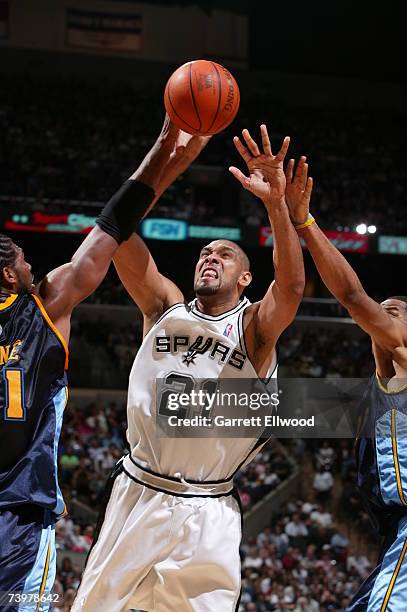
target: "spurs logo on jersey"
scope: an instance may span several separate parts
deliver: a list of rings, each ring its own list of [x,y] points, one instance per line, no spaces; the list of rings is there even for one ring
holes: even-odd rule
[[[217,359],[221,363],[225,363],[241,371],[247,357],[242,351],[233,348],[213,337],[207,337],[205,338],[201,335],[197,336],[192,342],[188,336],[182,335],[174,335],[170,336],[157,335],[155,338],[155,350],[159,353],[168,353],[175,354],[182,350],[185,353],[182,359],[182,363],[187,365],[196,364],[196,356],[205,354],[209,359]]]
[[[245,309],[250,303],[245,297],[231,310],[216,316],[210,316],[198,311],[196,300],[188,304],[175,304],[161,317],[145,337],[134,362],[129,381],[128,404],[128,439],[134,460],[157,473],[170,476],[179,473],[187,480],[221,480],[228,479],[257,453],[264,441],[250,438],[173,438],[157,436],[156,425],[157,415],[167,414],[168,410],[162,390],[163,386],[170,391],[187,392],[214,389],[219,379],[252,379],[258,377],[247,354],[243,331],[243,318]],[[276,352],[270,356],[271,365],[268,371],[272,379],[276,377]],[[124,465],[128,464],[129,459],[124,459]]]

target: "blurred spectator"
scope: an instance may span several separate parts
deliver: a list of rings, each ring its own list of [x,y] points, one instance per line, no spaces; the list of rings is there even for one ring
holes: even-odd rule
[[[331,472],[324,467],[320,465],[319,471],[317,471],[314,477],[313,485],[316,495],[319,500],[327,500],[331,497],[332,489],[334,482],[333,477]]]

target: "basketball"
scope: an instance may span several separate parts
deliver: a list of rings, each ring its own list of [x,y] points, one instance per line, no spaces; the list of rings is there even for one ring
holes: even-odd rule
[[[205,60],[195,60],[187,63],[179,67],[171,76],[166,85],[164,96],[165,108],[171,120],[181,129],[191,134],[212,135],[220,132],[232,122],[238,111],[240,100],[240,94],[237,82],[231,73],[223,66],[214,62]]]

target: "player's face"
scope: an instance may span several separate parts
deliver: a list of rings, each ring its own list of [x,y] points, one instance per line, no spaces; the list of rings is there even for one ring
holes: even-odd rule
[[[398,318],[402,320],[407,323],[407,304],[401,300],[393,299],[387,299],[381,303],[382,308],[391,316],[395,318]]]
[[[25,259],[23,250],[15,244],[15,246],[17,253],[15,261],[13,268],[15,273],[16,278],[17,292],[20,293],[31,293],[34,289],[34,283],[33,285],[34,278],[31,270],[31,266]]]
[[[238,250],[230,243],[219,240],[211,243],[202,249],[195,269],[194,290],[197,295],[212,295],[216,293],[221,289],[235,289],[241,276],[244,271]]]

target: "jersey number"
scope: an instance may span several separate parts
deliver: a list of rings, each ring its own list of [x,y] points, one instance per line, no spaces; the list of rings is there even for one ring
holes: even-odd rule
[[[183,408],[179,407],[175,410],[168,407],[170,394],[184,393],[189,395],[193,390],[197,393],[200,389],[205,393],[215,394],[217,386],[217,382],[210,379],[203,380],[198,383],[193,376],[171,372],[164,378],[164,391],[162,392],[158,412],[159,416],[170,416],[175,415],[179,418],[184,418],[188,412],[189,408]],[[201,416],[210,416],[210,411],[203,405],[201,412]]]
[[[6,389],[5,402],[5,420],[25,420],[24,390],[23,369],[9,369],[5,368],[3,371]]]

